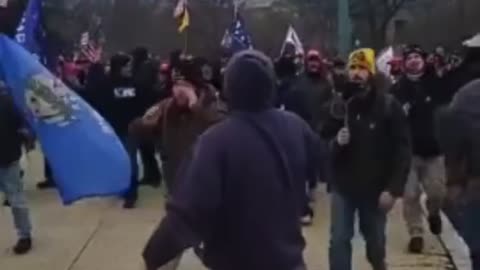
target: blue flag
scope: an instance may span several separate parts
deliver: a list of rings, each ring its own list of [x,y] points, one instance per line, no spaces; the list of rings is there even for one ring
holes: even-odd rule
[[[45,30],[43,26],[42,5],[42,0],[30,0],[26,8],[19,24],[15,38],[17,42],[30,52],[40,58],[41,62],[45,64],[46,48],[46,35]]]
[[[0,35],[0,73],[5,81],[18,108],[25,113],[25,117],[37,135],[43,150],[52,168],[53,175],[64,203],[69,204],[83,198],[98,196],[123,195],[129,186],[131,173],[130,161],[126,151],[112,129],[101,116],[76,94],[65,86],[60,80],[56,78],[27,51],[18,44],[4,35]]]
[[[245,27],[244,21],[239,12],[236,11],[234,20],[230,26],[226,31],[221,43],[222,47],[228,49],[231,53],[235,53],[244,50],[252,48],[252,40],[250,35],[247,31]]]

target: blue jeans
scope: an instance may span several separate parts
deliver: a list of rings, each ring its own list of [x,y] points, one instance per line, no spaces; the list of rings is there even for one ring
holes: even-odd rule
[[[0,190],[5,194],[7,199],[10,204],[15,226],[17,230],[18,237],[21,239],[30,238],[31,236],[31,224],[26,199],[24,192],[23,183],[21,177],[21,169],[19,164],[20,163],[16,162],[7,167],[0,167]]]
[[[354,235],[355,221],[356,214],[358,213],[359,219],[360,230],[366,242],[367,258],[374,270],[386,270],[385,260],[386,254],[386,237],[385,233],[386,227],[386,213],[379,209],[376,200],[369,202],[351,199],[334,191],[331,194],[331,230],[329,254],[330,270],[352,270],[352,246],[351,241]]]

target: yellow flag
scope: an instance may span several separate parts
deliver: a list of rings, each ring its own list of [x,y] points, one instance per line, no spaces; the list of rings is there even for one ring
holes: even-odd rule
[[[189,12],[187,8],[185,8],[182,16],[181,17],[181,22],[179,27],[178,30],[181,34],[186,28],[188,28],[190,24],[190,17]]]

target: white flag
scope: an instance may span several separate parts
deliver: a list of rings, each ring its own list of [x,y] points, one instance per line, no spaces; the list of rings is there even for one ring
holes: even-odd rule
[[[8,0],[0,0],[0,7],[6,8],[8,5]]]
[[[390,46],[384,50],[383,51],[378,57],[376,61],[377,63],[377,67],[378,71],[379,71],[385,75],[389,76],[391,67],[389,64],[389,63],[394,57],[394,52],[393,47]]]
[[[290,44],[294,46],[296,55],[304,55],[304,50],[303,45],[298,36],[294,28],[290,25],[284,42],[282,46],[281,53],[282,56],[283,54],[287,44]]]
[[[463,42],[463,45],[467,47],[480,47],[480,33],[478,34],[477,34],[470,39],[467,40]]]
[[[187,0],[178,0],[178,2],[174,10],[174,18],[180,18],[178,17],[182,16],[186,9],[187,5]]]

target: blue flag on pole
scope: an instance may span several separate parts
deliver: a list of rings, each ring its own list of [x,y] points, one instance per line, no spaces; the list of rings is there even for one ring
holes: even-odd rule
[[[252,40],[250,35],[247,31],[243,19],[238,11],[235,11],[235,16],[234,20],[228,29],[226,29],[224,36],[221,43],[222,47],[228,49],[231,53],[235,53],[244,50],[252,48]]]
[[[99,196],[122,195],[127,189],[130,183],[131,169],[128,155],[112,129],[101,116],[76,94],[65,86],[62,82],[51,74],[34,56],[8,37],[0,34],[0,71],[18,108],[23,112],[30,125],[36,133],[44,152],[52,167],[53,175],[64,203],[69,204],[83,198]]]
[[[21,45],[27,50],[38,57],[39,57],[40,61],[45,64],[46,48],[46,35],[45,30],[43,26],[42,6],[43,0],[30,0],[25,10],[21,19],[20,23],[17,28],[17,32],[15,38],[17,42]]]

